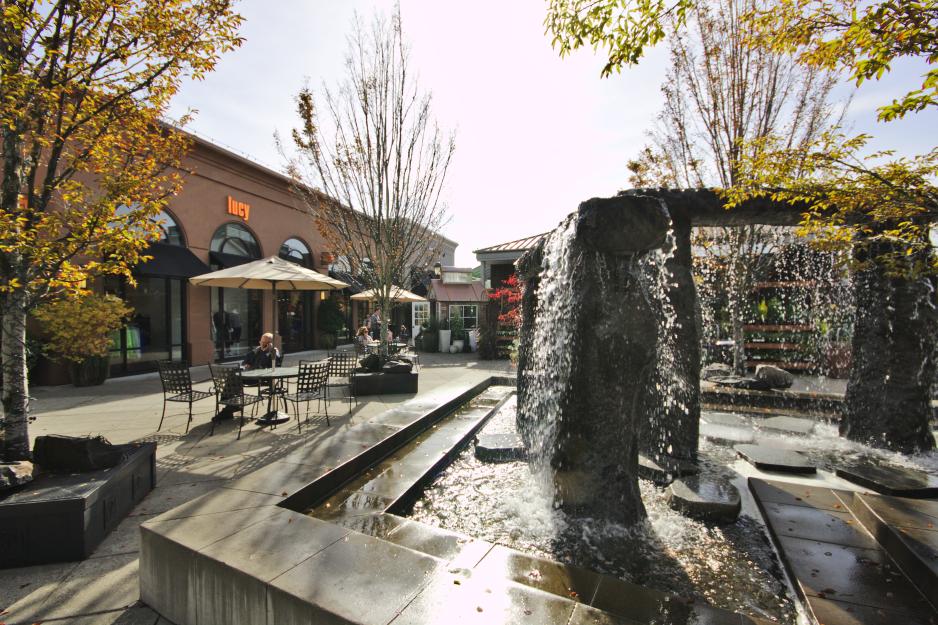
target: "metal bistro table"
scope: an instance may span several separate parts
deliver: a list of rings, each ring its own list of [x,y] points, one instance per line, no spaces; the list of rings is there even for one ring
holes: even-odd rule
[[[300,367],[294,366],[283,367],[245,370],[241,372],[242,380],[253,380],[259,383],[266,381],[269,385],[269,389],[267,413],[254,422],[261,427],[275,425],[287,422],[289,418],[288,414],[273,409],[273,401],[276,394],[274,385],[281,380],[298,377]]]

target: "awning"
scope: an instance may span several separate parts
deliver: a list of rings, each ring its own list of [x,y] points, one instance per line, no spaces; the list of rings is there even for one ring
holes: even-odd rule
[[[223,269],[238,266],[256,260],[252,258],[237,255],[214,251],[210,251],[209,256],[212,263]],[[211,271],[211,269],[207,269],[204,273]]]
[[[149,261],[139,264],[133,269],[133,273],[143,276],[167,277],[176,278],[188,278],[205,273],[211,269],[187,248],[179,246],[161,243],[154,243],[146,250],[145,254],[152,257]]]

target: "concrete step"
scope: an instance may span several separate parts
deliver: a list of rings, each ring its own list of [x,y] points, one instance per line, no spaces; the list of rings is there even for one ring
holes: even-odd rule
[[[916,587],[938,608],[938,502],[858,493],[854,492],[849,509],[866,530],[870,532]]]

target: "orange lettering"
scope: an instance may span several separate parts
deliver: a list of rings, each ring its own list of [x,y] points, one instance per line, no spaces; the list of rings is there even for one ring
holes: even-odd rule
[[[247,221],[249,220],[250,208],[249,204],[235,200],[232,196],[227,196],[227,213],[238,216]]]

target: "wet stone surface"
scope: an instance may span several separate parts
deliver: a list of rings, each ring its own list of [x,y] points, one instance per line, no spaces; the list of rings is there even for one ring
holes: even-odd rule
[[[814,432],[816,426],[816,422],[810,419],[782,416],[778,416],[765,419],[757,423],[761,429],[789,434],[802,435],[808,435]]]
[[[739,444],[747,444],[755,442],[755,435],[751,430],[727,425],[715,424],[701,423],[700,430],[700,435],[705,439],[714,443],[731,446]]]
[[[639,455],[638,465],[638,472],[640,477],[651,481],[658,485],[669,485],[675,478],[693,475],[699,471],[697,465],[692,462],[661,456],[655,460],[643,455]]]
[[[691,517],[716,522],[725,523],[735,521],[741,509],[741,501],[738,489],[727,480],[720,479],[693,477],[688,477],[673,481],[668,490],[668,500],[671,507]]]
[[[938,478],[918,470],[885,464],[873,458],[857,458],[844,465],[836,467],[836,474],[840,477],[881,494],[905,497],[920,498],[938,498]]]
[[[802,454],[796,451],[765,446],[764,445],[736,445],[735,449],[740,456],[761,470],[802,474],[816,472],[815,466]]]
[[[523,460],[526,456],[526,451],[522,440],[517,434],[507,433],[497,433],[493,434],[483,434],[478,437],[475,446],[475,455],[479,460],[487,462],[505,462]]]
[[[921,582],[921,574],[897,557],[889,545],[890,527],[875,527],[875,518],[861,513],[862,496],[820,487],[800,486],[751,478],[749,484],[786,568],[818,622],[825,625],[938,624],[938,613],[925,597],[932,588]],[[900,501],[896,501],[903,509],[895,516],[907,521],[916,515]],[[893,502],[877,497],[872,505],[890,510]],[[867,531],[872,528],[880,543]]]

